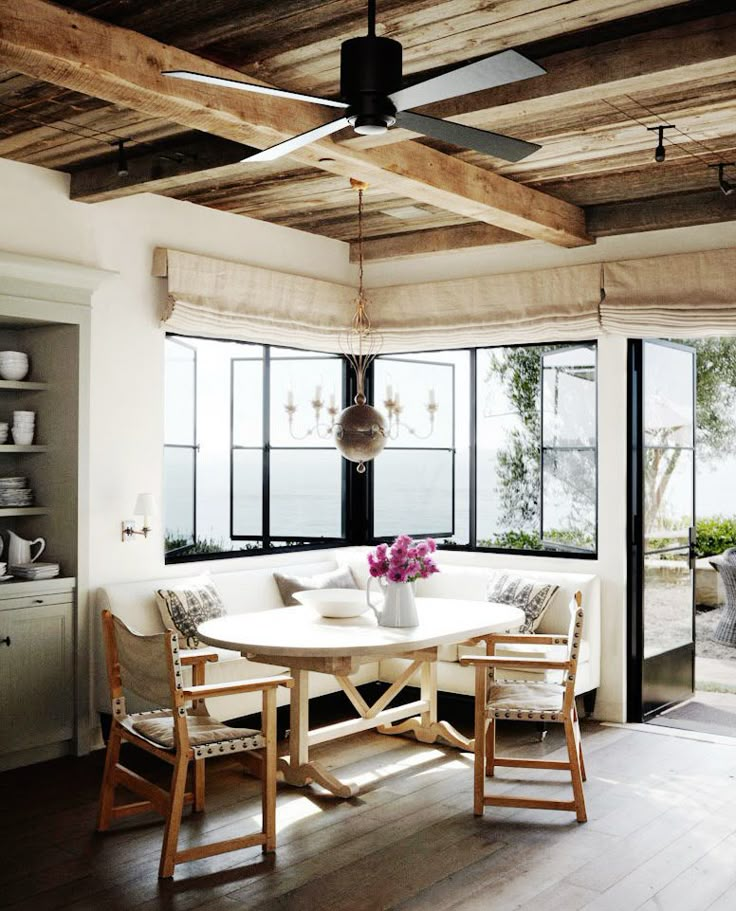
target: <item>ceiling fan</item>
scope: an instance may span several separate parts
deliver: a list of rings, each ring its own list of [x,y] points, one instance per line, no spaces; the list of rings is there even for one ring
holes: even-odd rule
[[[242,161],[253,162],[274,160],[351,125],[357,134],[370,135],[382,134],[395,125],[429,137],[512,161],[518,161],[541,148],[538,144],[414,112],[409,109],[544,74],[545,70],[516,51],[507,50],[418,83],[402,88],[402,45],[391,38],[375,36],[375,0],[368,0],[368,35],[345,40],[341,46],[341,83],[340,99],[325,98],[183,70],[166,71],[161,75],[343,109],[344,113],[336,119],[249,156]]]

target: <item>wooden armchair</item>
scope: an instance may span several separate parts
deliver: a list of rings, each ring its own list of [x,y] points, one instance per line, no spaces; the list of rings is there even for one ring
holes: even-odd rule
[[[583,787],[585,773],[578,716],[575,703],[574,685],[583,626],[582,594],[577,592],[570,604],[570,628],[568,636],[495,635],[487,638],[487,656],[461,656],[460,664],[475,666],[475,740],[474,767],[474,814],[482,816],[486,805],[575,811],[579,823],[587,820]],[[569,761],[496,756],[495,748],[495,726],[498,719],[541,722],[558,722],[564,725]],[[551,800],[511,796],[490,796],[485,793],[484,776],[493,777],[495,766],[565,770],[571,771],[573,801]],[[498,657],[493,654],[497,642],[552,645],[567,644],[567,660],[557,661],[540,658]],[[560,670],[563,675],[562,683],[515,681],[495,681],[496,669],[531,670]]]
[[[154,810],[162,814],[166,819],[159,873],[162,878],[172,877],[176,864],[260,844],[264,852],[275,851],[276,743],[276,686],[292,686],[293,678],[282,676],[211,685],[205,685],[205,663],[217,661],[217,653],[202,650],[182,656],[177,635],[173,630],[146,636],[137,635],[108,610],[102,616],[113,715],[99,805],[98,831],[106,831],[114,820]],[[263,749],[262,788],[262,825],[261,832],[177,851],[177,844],[184,804],[192,804],[195,811],[205,810],[205,760],[214,756]],[[257,690],[263,691],[262,731],[231,727],[208,715],[205,698]],[[168,792],[120,764],[120,748],[124,740],[173,765],[171,788]],[[160,706],[162,710],[127,714],[123,687]],[[115,787],[122,786],[144,799],[128,804],[114,804]],[[184,687],[182,668],[192,665],[192,686]],[[193,792],[186,792],[187,770],[193,762]]]

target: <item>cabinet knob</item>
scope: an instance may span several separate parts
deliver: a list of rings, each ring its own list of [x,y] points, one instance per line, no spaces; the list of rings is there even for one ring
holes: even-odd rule
[[[9,635],[4,638],[0,639],[0,643],[4,643],[6,646],[10,647],[11,644],[11,640]]]
[[[44,603],[44,599],[40,598],[36,598],[38,599],[34,599],[33,603],[38,604],[42,604]]]

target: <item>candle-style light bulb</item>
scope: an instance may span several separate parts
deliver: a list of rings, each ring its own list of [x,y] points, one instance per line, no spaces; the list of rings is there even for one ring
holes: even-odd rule
[[[436,396],[435,389],[434,387],[430,387],[429,392],[429,404],[432,405],[436,404]]]

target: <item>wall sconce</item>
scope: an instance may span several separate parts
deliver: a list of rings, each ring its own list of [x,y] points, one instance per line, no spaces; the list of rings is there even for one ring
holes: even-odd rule
[[[152,530],[152,520],[157,514],[157,508],[155,499],[151,493],[140,493],[137,497],[133,512],[135,516],[143,516],[143,526],[138,530],[137,523],[135,519],[127,519],[122,522],[122,531],[121,538],[123,542],[130,540],[133,535],[141,535],[146,539]]]

